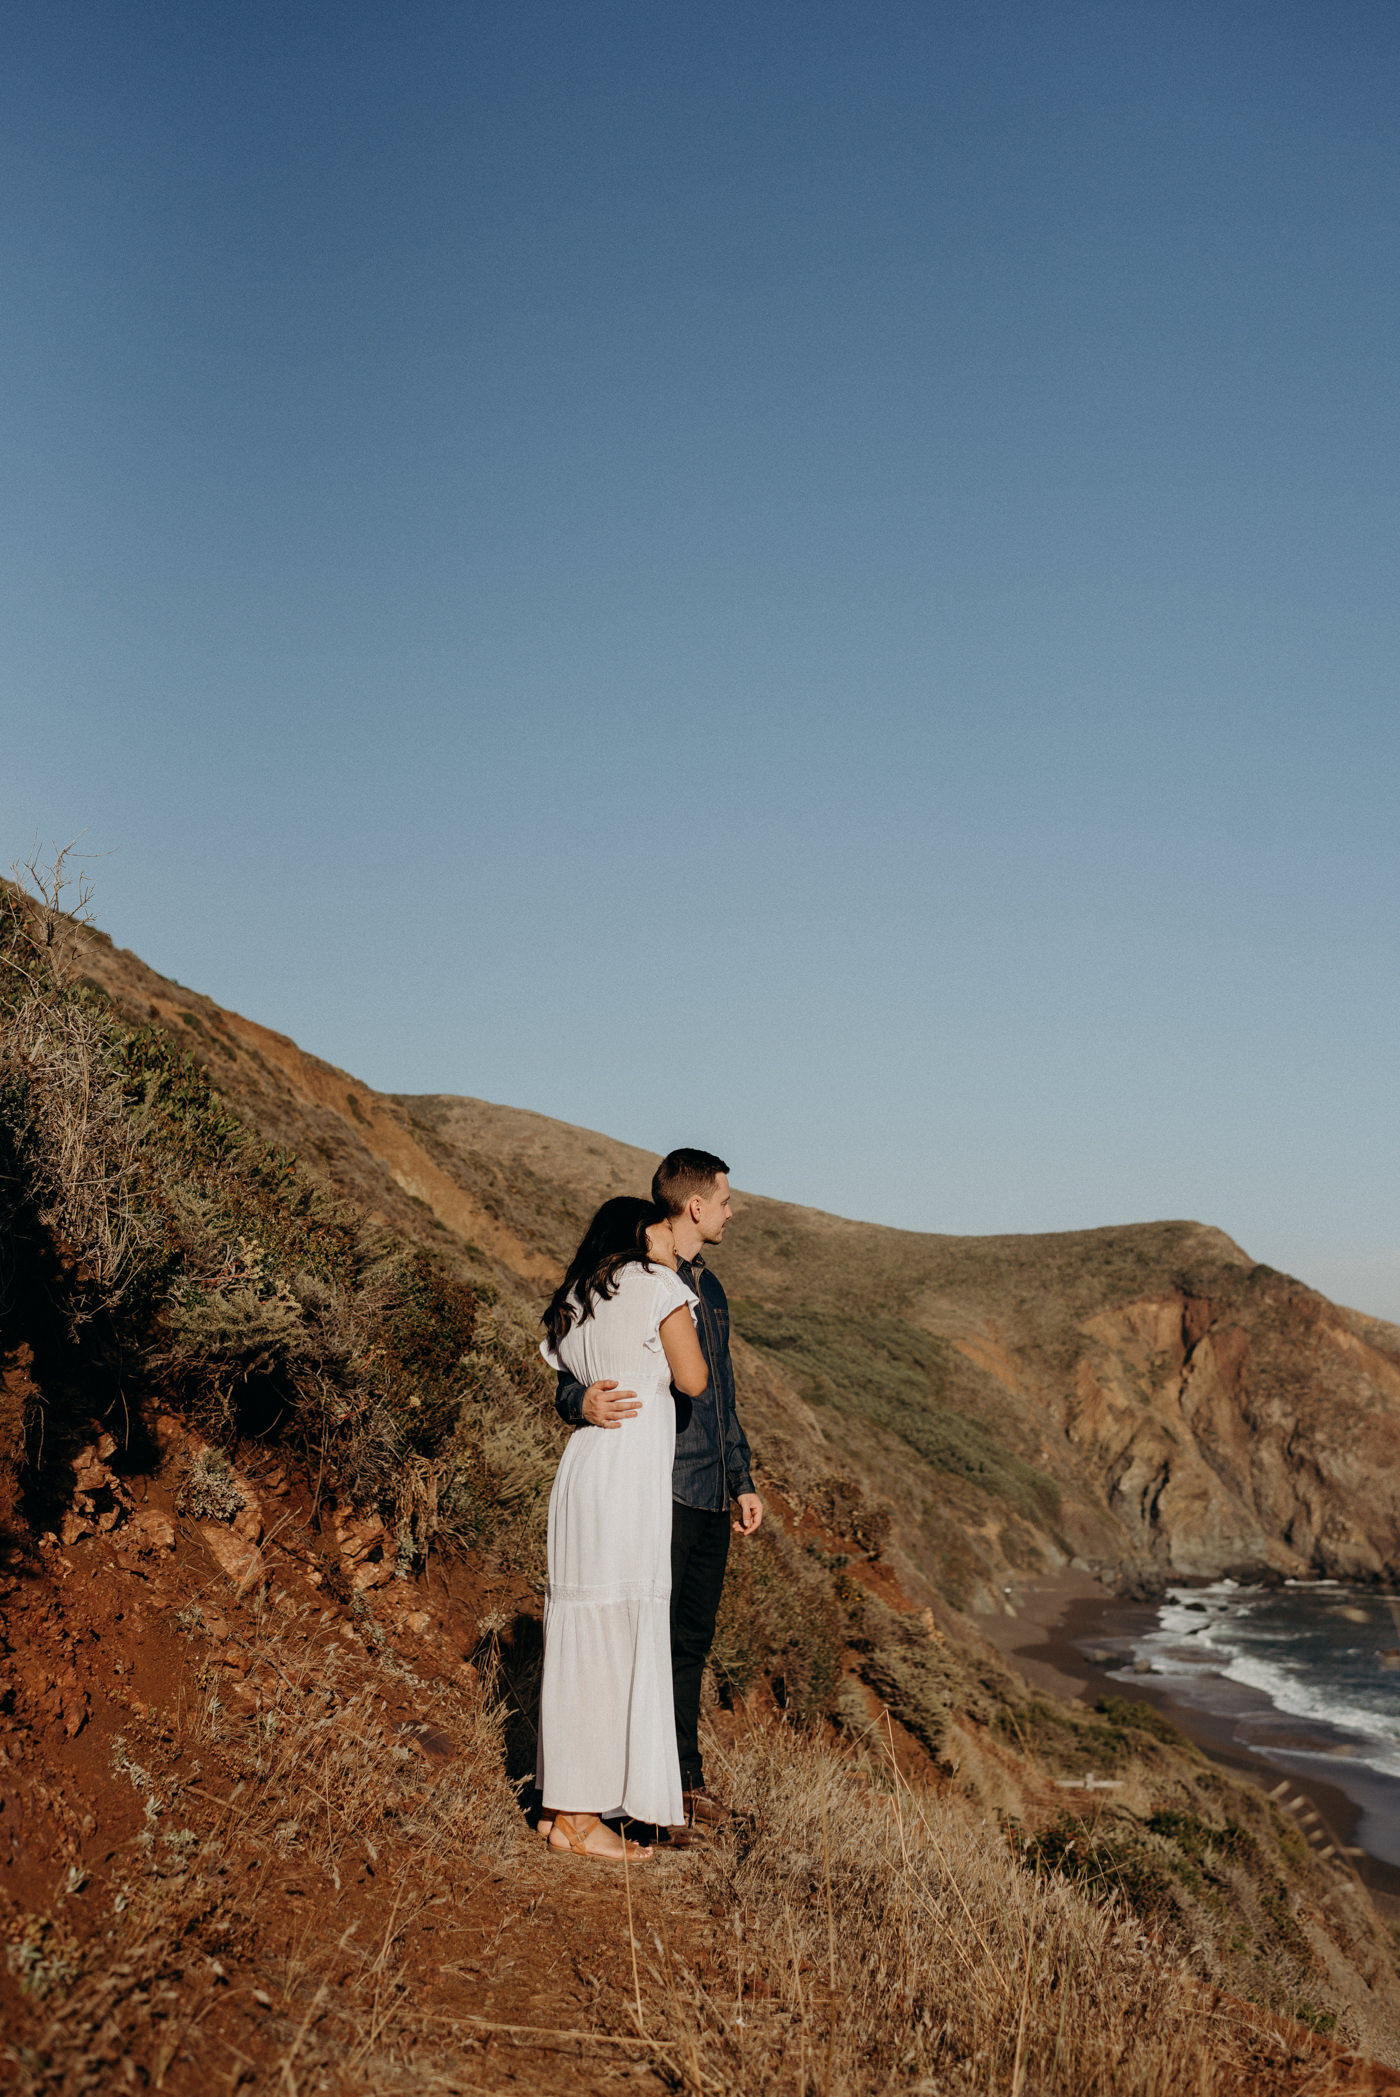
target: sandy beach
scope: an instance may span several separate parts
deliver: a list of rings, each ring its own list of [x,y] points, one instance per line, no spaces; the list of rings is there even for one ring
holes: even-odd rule
[[[1154,1605],[1125,1603],[1087,1573],[1069,1571],[1022,1580],[1006,1591],[1004,1611],[974,1614],[976,1629],[1032,1685],[1058,1697],[1092,1704],[1102,1696],[1149,1702],[1216,1761],[1272,1793],[1287,1776],[1291,1794],[1301,1793],[1311,1801],[1337,1845],[1366,1848],[1363,1805],[1344,1788],[1313,1775],[1285,1769],[1238,1742],[1233,1719],[1174,1697],[1163,1677],[1143,1674],[1130,1681],[1091,1664],[1080,1649],[1100,1636],[1117,1638],[1140,1613],[1144,1624],[1155,1615]],[[1361,1877],[1386,1912],[1400,1917],[1400,1868],[1368,1851],[1356,1861]]]

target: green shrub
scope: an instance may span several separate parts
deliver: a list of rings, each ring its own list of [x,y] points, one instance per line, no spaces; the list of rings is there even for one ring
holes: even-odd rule
[[[13,1161],[8,1178],[11,1236],[23,1209],[39,1236],[60,1242],[70,1327],[101,1314],[111,1326],[109,1352],[126,1363],[124,1393],[138,1364],[149,1387],[228,1451],[247,1433],[280,1439],[303,1453],[322,1492],[377,1509],[397,1523],[401,1551],[418,1557],[441,1527],[461,1539],[487,1533],[521,1553],[543,1543],[543,1509],[558,1450],[532,1330],[499,1311],[483,1333],[482,1311],[498,1294],[489,1284],[364,1218],[233,1113],[202,1067],[155,1025],[126,1025],[102,993],[66,978],[57,962],[65,922],[0,888],[0,1150]],[[222,1512],[212,1475],[189,1486],[200,1511]]]
[[[1265,1868],[1259,1844],[1254,1836],[1232,1818],[1218,1825],[1190,1812],[1172,1809],[1154,1813],[1145,1824],[1155,1834],[1171,1842],[1182,1855],[1209,1868],[1219,1860],[1237,1861],[1254,1874]]]
[[[744,1694],[763,1676],[768,1676],[780,1705],[797,1723],[825,1716],[833,1707],[842,1680],[843,1617],[830,1575],[774,1523],[733,1546],[711,1661],[720,1690]]]
[[[460,1365],[459,1402],[452,1438],[442,1458],[438,1521],[440,1532],[461,1544],[489,1545],[503,1569],[528,1570],[538,1578],[544,1564],[547,1505],[565,1436],[552,1405],[553,1381],[538,1353],[538,1328],[525,1308],[500,1299],[480,1304],[472,1344]]]
[[[245,1498],[232,1476],[228,1457],[220,1450],[210,1449],[195,1456],[188,1466],[176,1496],[177,1511],[202,1519],[230,1521],[246,1506]]]
[[[1190,1743],[1173,1723],[1151,1705],[1111,1696],[1096,1700],[1094,1710],[1108,1721],[1111,1727],[1134,1731],[1176,1748],[1190,1748]]]
[[[221,1099],[204,1068],[154,1025],[123,1029],[112,1020],[128,1109],[143,1128],[141,1198],[153,1221],[161,1225],[165,1254],[178,1264],[185,1249],[191,1208],[199,1211],[208,1230],[221,1242],[255,1239],[270,1272],[306,1274],[346,1289],[355,1285],[365,1253],[366,1225],[352,1209],[306,1173],[293,1155],[262,1140]]]
[[[1026,1839],[1022,1853],[1029,1867],[1042,1874],[1058,1873],[1098,1896],[1119,1892],[1136,1914],[1147,1920],[1174,1918],[1179,1914],[1174,1874],[1161,1856],[1132,1828],[1095,1831],[1071,1813],[1064,1813],[1049,1827]]]
[[[937,1764],[943,1760],[949,1721],[954,1710],[966,1708],[970,1686],[965,1668],[942,1640],[932,1636],[923,1620],[894,1610],[867,1591],[851,1639],[858,1653],[861,1679],[873,1689],[901,1726],[922,1744]]]

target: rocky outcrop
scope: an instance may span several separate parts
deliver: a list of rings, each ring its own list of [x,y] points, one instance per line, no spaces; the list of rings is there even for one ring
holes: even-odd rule
[[[1072,1399],[1064,1407],[1062,1427],[1089,1479],[1101,1477],[1106,1501],[1141,1560],[1163,1572],[1190,1577],[1266,1567],[1284,1575],[1400,1580],[1400,1331],[1346,1312],[1296,1283],[1266,1274],[1213,1300],[1174,1294],[1130,1302],[1087,1319]]]

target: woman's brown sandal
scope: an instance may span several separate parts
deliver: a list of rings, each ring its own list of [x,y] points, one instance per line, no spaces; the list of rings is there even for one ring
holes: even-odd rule
[[[594,1850],[587,1847],[587,1834],[603,1824],[599,1815],[576,1816],[585,1820],[587,1824],[580,1832],[575,1816],[556,1811],[548,1843],[549,1848],[559,1853],[568,1853],[594,1861],[620,1863],[624,1861],[623,1854]],[[622,1836],[627,1862],[649,1859],[653,1853],[650,1846],[644,1846]],[[556,1843],[553,1838],[555,1832],[564,1834],[565,1844]]]

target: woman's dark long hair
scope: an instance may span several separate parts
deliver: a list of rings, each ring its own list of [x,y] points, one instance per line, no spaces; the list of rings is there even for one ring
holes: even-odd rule
[[[648,1227],[664,1220],[663,1212],[655,1204],[635,1197],[619,1196],[604,1202],[593,1217],[561,1283],[542,1318],[550,1345],[556,1351],[566,1332],[592,1315],[596,1300],[607,1300],[614,1295],[622,1269],[632,1263],[648,1263],[646,1236]]]

